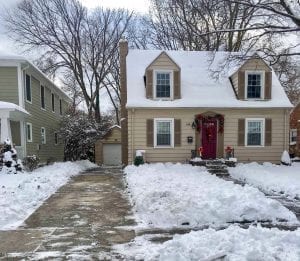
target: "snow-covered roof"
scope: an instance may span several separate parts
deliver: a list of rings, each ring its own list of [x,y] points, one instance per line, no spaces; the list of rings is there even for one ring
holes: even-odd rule
[[[5,53],[1,51],[0,52],[0,61],[10,61],[20,63],[26,63],[33,67],[36,71],[40,74],[50,83],[63,95],[65,99],[70,101],[70,99],[68,95],[51,80],[49,79],[47,75],[42,72],[35,64],[26,58],[22,56],[13,54],[11,53]]]
[[[14,111],[18,111],[28,115],[30,115],[25,109],[13,103],[6,102],[2,101],[0,101],[0,110]]]
[[[146,91],[144,81],[145,68],[163,51],[159,50],[134,50],[130,49],[128,53],[127,58],[127,108],[134,108],[139,107],[150,108],[154,107],[161,108],[173,108],[171,107],[184,108],[202,107],[209,108],[291,108],[293,107],[286,95],[275,73],[272,74],[272,99],[267,101],[245,101],[237,99],[230,81],[229,77],[239,64],[233,64],[227,65],[226,60],[230,54],[226,52],[219,52],[215,53],[202,51],[165,51],[181,69],[181,99],[171,101],[153,100],[146,98]],[[213,77],[214,73],[222,68],[217,77]]]

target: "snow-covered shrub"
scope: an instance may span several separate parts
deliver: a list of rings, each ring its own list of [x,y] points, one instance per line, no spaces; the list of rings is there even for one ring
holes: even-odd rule
[[[140,166],[138,165],[144,164],[144,160],[142,156],[136,156],[134,160],[134,165],[136,166]]]
[[[32,171],[37,168],[40,161],[40,160],[36,155],[32,155],[30,156],[26,156],[23,160],[23,164],[26,170],[31,171]]]
[[[17,152],[15,148],[13,147],[11,142],[9,138],[4,141],[4,145],[0,152],[0,163],[1,167],[0,169],[2,173],[9,174],[15,174],[18,172],[16,171],[21,171],[23,170],[23,166],[20,160],[18,160],[17,156]]]
[[[287,165],[287,166],[291,165],[291,160],[288,152],[285,150],[282,154],[281,158],[281,162],[283,165]]]
[[[112,120],[110,116],[103,115],[100,122],[96,122],[95,118],[93,116],[89,115],[82,111],[73,108],[71,108],[62,119],[60,125],[60,129],[59,133],[60,137],[65,138],[65,149],[64,147],[65,160],[75,161],[81,159],[88,159],[92,161],[94,160],[94,145],[96,141],[104,135],[112,124]]]

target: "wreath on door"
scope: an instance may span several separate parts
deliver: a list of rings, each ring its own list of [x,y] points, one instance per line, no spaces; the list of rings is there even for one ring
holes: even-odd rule
[[[224,131],[224,116],[220,114],[216,114],[215,116],[204,116],[200,114],[198,115],[197,115],[192,125],[193,128],[196,128],[197,131],[200,132],[204,122],[206,122],[212,119],[217,119],[219,123],[218,133],[223,133]],[[211,132],[212,135],[212,129],[210,130],[207,129],[208,132],[207,133]]]

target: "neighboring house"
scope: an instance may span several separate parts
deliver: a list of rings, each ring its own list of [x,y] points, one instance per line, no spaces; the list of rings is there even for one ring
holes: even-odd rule
[[[103,137],[102,139],[98,140],[95,144],[95,163],[97,164],[112,165],[121,165],[122,162],[121,157],[121,130],[120,126],[116,125],[113,125]]]
[[[299,102],[292,111],[290,115],[290,153],[292,156],[296,156],[300,157],[300,102]]]
[[[147,162],[182,162],[191,159],[191,151],[196,152],[201,146],[203,158],[210,159],[225,157],[225,149],[229,146],[234,148],[234,153],[240,162],[250,162],[250,161],[279,163],[282,152],[288,149],[289,127],[289,112],[292,106],[272,69],[256,54],[250,58],[227,68],[225,62],[229,53],[222,52],[172,51],[150,50],[128,50],[128,45],[126,41],[121,41],[120,45],[121,87],[122,160],[124,164],[132,164],[137,150],[145,150]],[[211,77],[219,69],[218,78]]]
[[[1,123],[0,144],[7,138],[11,139],[17,150],[19,159],[27,155],[36,155],[40,158],[41,162],[45,162],[49,160],[63,160],[63,151],[64,147],[63,140],[59,138],[57,132],[59,125],[59,120],[64,113],[68,105],[69,99],[66,94],[62,91],[52,82],[35,66],[26,59],[22,57],[9,55],[0,55],[0,115]]]

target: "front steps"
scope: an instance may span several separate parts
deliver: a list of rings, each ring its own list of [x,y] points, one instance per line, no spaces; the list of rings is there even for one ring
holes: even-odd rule
[[[232,167],[236,165],[232,162],[226,161],[222,159],[215,159],[217,160],[212,160],[190,161],[190,164],[194,166],[204,166],[207,168],[208,172],[214,175],[219,176],[229,176],[229,173],[227,168],[228,166]]]

